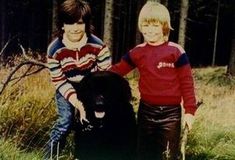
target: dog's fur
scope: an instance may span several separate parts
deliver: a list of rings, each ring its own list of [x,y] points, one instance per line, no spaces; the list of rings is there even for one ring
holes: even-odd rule
[[[130,160],[135,159],[136,137],[136,125],[135,114],[132,105],[130,104],[131,96],[131,90],[128,81],[122,77],[114,73],[107,71],[103,72],[98,72],[92,73],[87,76],[80,82],[79,86],[74,86],[78,91],[78,97],[82,102],[86,111],[88,121],[90,122],[83,125],[79,122],[76,126],[75,143],[75,153],[76,157],[80,160]]]

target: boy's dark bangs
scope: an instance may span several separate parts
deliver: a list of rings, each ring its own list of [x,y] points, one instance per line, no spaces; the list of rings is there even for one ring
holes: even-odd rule
[[[65,15],[63,23],[64,22],[66,24],[72,24],[77,23],[80,19],[80,17],[66,16]]]
[[[64,19],[62,21],[66,24],[73,24],[77,22],[81,19],[81,12],[73,12],[73,14],[69,14],[65,13],[61,15],[63,16],[60,18]]]

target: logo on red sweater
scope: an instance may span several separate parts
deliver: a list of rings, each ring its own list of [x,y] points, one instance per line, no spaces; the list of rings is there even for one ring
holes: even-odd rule
[[[174,66],[175,68],[174,63],[160,62],[159,62],[157,66],[158,69],[167,67],[168,68],[174,68]]]

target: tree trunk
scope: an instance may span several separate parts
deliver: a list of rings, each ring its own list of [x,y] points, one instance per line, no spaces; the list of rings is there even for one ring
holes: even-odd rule
[[[47,3],[51,3],[47,5],[52,7],[48,7],[50,8],[48,11],[48,28],[47,37],[48,43],[54,38],[58,35],[56,35],[57,31],[56,21],[57,15],[57,11],[59,3],[58,0],[53,0],[50,2]]]
[[[136,42],[134,43],[139,44],[142,42],[142,35],[139,31],[138,26],[138,19],[139,13],[141,9],[146,2],[146,0],[142,1],[137,1],[137,13],[136,14],[137,18],[137,22],[136,27],[137,27],[136,32]]]
[[[58,2],[55,0],[53,0],[52,9],[52,33],[54,34],[55,33],[57,29],[56,24],[57,12],[58,6]]]
[[[218,0],[217,8],[216,21],[215,28],[214,43],[213,49],[212,62],[212,66],[216,65],[215,64],[216,55],[217,41],[218,26],[219,20],[220,6],[220,0]]]
[[[53,1],[48,1],[48,6],[50,6],[48,10],[48,28],[47,37],[48,43],[54,38],[57,36],[56,34],[58,30],[57,29],[56,21],[57,15],[57,10],[59,5],[59,1],[57,0],[51,0]]]
[[[161,3],[161,0],[146,0],[148,1],[152,1]]]
[[[6,14],[5,8],[7,5],[5,4],[5,0],[1,0],[0,5],[1,5],[0,10],[1,8],[0,14],[1,12],[0,19],[0,25],[1,23],[0,29],[1,27],[0,34],[0,41],[1,39],[0,45],[1,43],[0,50],[4,47],[4,46],[6,42],[5,43],[6,35],[5,37],[6,32],[5,30],[6,26],[5,15],[6,17],[5,13]]]
[[[185,37],[186,32],[187,20],[188,15],[189,1],[187,0],[181,0],[180,18],[179,30],[178,39],[178,43],[183,47],[185,47],[185,39],[186,35]]]
[[[227,73],[233,76],[235,76],[235,13],[233,13],[233,18],[231,19],[232,21],[232,27],[233,25],[232,30],[232,37],[231,44],[232,42],[231,47],[230,59],[227,71]]]
[[[108,46],[112,54],[113,50],[113,36],[112,38],[113,32],[113,5],[114,1],[112,0],[106,0],[105,4],[105,8],[104,25],[104,31],[103,40]]]
[[[164,6],[168,7],[168,0],[161,0],[161,2]]]

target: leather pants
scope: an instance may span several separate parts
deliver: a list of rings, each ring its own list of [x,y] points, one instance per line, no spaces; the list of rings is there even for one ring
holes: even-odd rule
[[[138,160],[177,160],[177,154],[179,149],[179,145],[181,126],[181,106],[179,105],[153,106],[140,102],[138,113],[138,133],[137,152]]]

